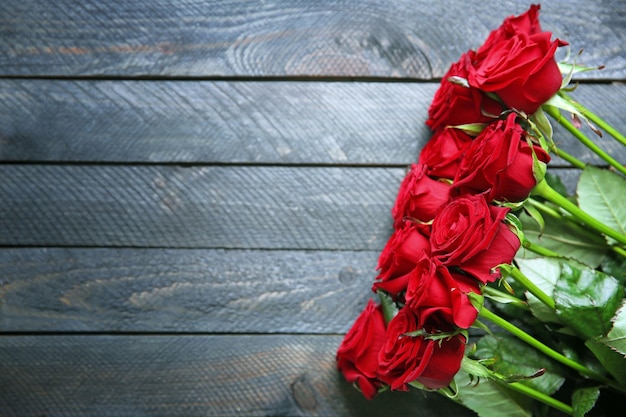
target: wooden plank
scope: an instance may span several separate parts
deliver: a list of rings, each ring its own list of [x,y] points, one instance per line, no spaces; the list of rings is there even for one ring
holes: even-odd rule
[[[200,248],[333,250],[382,250],[391,232],[391,210],[400,183],[405,173],[404,168],[374,168],[223,166],[212,167],[73,165],[0,165],[0,246],[79,246]],[[571,187],[577,171],[572,171],[571,180],[566,180]]]
[[[0,336],[0,412],[3,417],[17,416],[22,417],[49,415],[78,416],[91,415],[120,417],[141,415],[160,416],[311,416],[356,415],[360,416],[405,415],[428,417],[453,415],[461,417],[474,414],[436,393],[415,392],[411,393],[387,392],[369,401],[343,380],[335,368],[335,354],[341,336],[179,336]]]
[[[357,165],[408,165],[416,159],[420,149],[431,136],[425,124],[427,110],[439,83],[242,82],[195,82],[0,80],[0,161],[88,162],[263,163]],[[626,132],[626,84],[583,84],[572,95],[621,131]],[[555,123],[555,140],[571,153],[589,163],[601,163],[600,159]],[[583,131],[619,160],[626,161],[626,149],[607,135],[599,139],[584,125]],[[556,159],[552,165],[564,165],[563,161]]]
[[[353,2],[329,0],[306,2],[189,1],[158,0],[129,2],[121,0],[107,2],[60,0],[51,8],[48,0],[4,1],[0,6],[0,75],[35,76],[107,75],[112,76],[310,76],[389,77],[429,79],[441,77],[450,64],[468,49],[478,47],[506,16],[522,13],[529,6],[512,0],[474,3],[469,11],[464,2],[440,2],[405,0],[391,3],[372,0]],[[581,74],[581,78],[623,79],[626,70],[624,20],[626,5],[620,0],[593,2],[581,0],[566,3],[547,0],[542,3],[541,19],[543,28],[570,42],[574,50],[585,49],[584,62],[589,65],[607,65],[604,72]]]
[[[370,289],[374,279],[378,252],[339,252],[204,250],[36,248],[8,249],[0,250],[0,332],[80,331],[89,332],[165,332],[280,333],[345,333],[373,294]]]
[[[0,245],[16,246],[129,246],[148,247],[359,250],[378,250],[382,248],[391,230],[390,210],[405,170],[398,168],[374,168],[217,167],[38,165],[0,165]]]
[[[427,108],[435,91],[436,84],[267,82],[192,82],[0,80],[0,159],[18,161],[168,162],[209,163],[406,164],[416,159],[418,147],[423,145],[429,134],[426,126]]]

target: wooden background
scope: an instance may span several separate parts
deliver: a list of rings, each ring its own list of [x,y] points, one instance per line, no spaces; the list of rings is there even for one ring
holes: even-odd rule
[[[473,414],[435,393],[386,393],[368,402],[336,372],[334,358],[339,342],[369,298],[378,255],[391,232],[390,208],[405,170],[428,139],[425,114],[442,75],[465,50],[476,48],[507,15],[523,13],[531,3],[515,1],[244,1],[178,1],[8,0],[0,2],[0,416],[394,416],[469,416]],[[584,52],[580,60],[588,65],[606,65],[604,70],[581,74],[577,98],[626,132],[626,1],[544,1],[541,14],[542,26]],[[557,128],[556,140],[565,148],[590,164],[601,162]],[[573,192],[577,174],[558,158],[551,162]],[[599,143],[623,162],[625,150],[606,137]]]

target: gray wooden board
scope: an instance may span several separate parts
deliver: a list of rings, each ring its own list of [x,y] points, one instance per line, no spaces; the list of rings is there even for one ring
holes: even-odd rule
[[[0,165],[0,246],[99,246],[124,247],[347,250],[382,250],[391,232],[391,210],[401,181],[407,171],[403,168],[240,166],[185,167],[169,166],[44,165]],[[566,176],[565,182],[571,185],[578,171],[557,170]]]
[[[204,250],[134,249],[24,248],[0,250],[0,332],[206,332],[229,333],[345,333],[370,299],[376,297],[370,288],[374,280],[379,252]]]
[[[0,161],[82,162],[253,163],[358,165],[406,165],[416,160],[419,151],[431,135],[425,124],[427,113],[438,83],[320,82],[222,82],[26,80],[0,80]],[[626,84],[583,84],[571,95],[622,131],[626,131]],[[553,121],[556,142],[569,152],[588,163],[602,163],[599,158]],[[585,124],[581,129],[618,160],[626,161],[626,149],[608,135],[598,139]],[[565,165],[562,160],[555,158],[552,165]]]
[[[439,415],[472,416],[471,412],[439,394],[421,392],[386,392],[371,401],[367,400],[342,378],[335,368],[335,353],[342,336],[269,335],[121,336],[93,336],[0,336],[0,414],[4,417],[79,416],[92,415],[118,417],[146,415],[155,416],[358,416],[409,415],[420,417]]]
[[[110,1],[106,2],[66,0],[25,0],[0,3],[0,75],[39,76],[111,75],[117,76],[302,76],[393,77],[430,79],[442,76],[450,64],[468,49],[478,47],[506,16],[522,13],[530,4],[511,0],[473,2],[470,8],[462,1],[437,2],[408,0],[389,2],[372,1],[288,1],[258,2],[236,1]],[[626,59],[624,54],[626,15],[624,1],[547,0],[542,2],[541,20],[543,28],[570,42],[574,51],[585,48],[583,60],[587,65],[606,65],[605,72],[581,74],[582,78],[623,78],[626,68]]]

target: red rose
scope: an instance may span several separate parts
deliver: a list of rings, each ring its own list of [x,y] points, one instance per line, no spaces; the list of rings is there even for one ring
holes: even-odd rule
[[[526,199],[537,182],[545,172],[545,166],[550,160],[549,154],[538,145],[530,144],[526,138],[526,132],[516,121],[516,115],[512,112],[506,119],[490,125],[469,145],[462,160],[453,184],[453,189],[462,194],[469,193],[474,194],[488,192],[488,201],[519,202]],[[539,162],[539,166],[535,166],[535,162]],[[536,172],[538,167],[541,172]]]
[[[439,265],[427,256],[424,256],[418,263],[409,276],[406,297],[406,306],[416,312],[423,320],[428,320],[431,315],[437,315],[443,320],[450,323],[454,323],[457,327],[467,329],[474,323],[479,312],[472,304],[467,294],[472,292],[477,294],[481,293],[478,281],[473,278],[451,270],[443,265]]]
[[[408,281],[408,275],[424,253],[429,253],[430,247],[428,238],[420,232],[417,225],[411,221],[404,221],[401,226],[394,231],[380,255],[377,268],[380,271],[376,278],[378,280],[373,285],[373,291],[380,289],[384,290],[395,298],[406,289]]]
[[[562,82],[562,76],[554,57],[556,49],[568,44],[558,39],[551,42],[551,33],[541,31],[538,19],[539,6],[532,6],[522,17],[506,19],[501,27],[492,32],[485,42],[473,57],[468,77],[469,85],[486,92],[493,92],[509,107],[532,114],[559,90]]]
[[[400,185],[399,190],[394,207],[392,209],[392,214],[394,221],[395,227],[401,227],[404,218],[407,217],[417,219],[422,222],[431,222],[440,206],[448,201],[450,192],[450,184],[445,182],[435,180],[426,175],[427,165],[413,164]]]
[[[462,156],[472,141],[472,137],[461,130],[452,128],[447,128],[436,131],[421,151],[418,158],[418,163],[427,166],[427,174],[432,177],[448,179],[452,180],[455,176]]]
[[[376,306],[374,302],[370,299],[366,307],[356,320],[345,336],[337,351],[337,367],[348,382],[357,384],[365,397],[369,399],[373,398],[383,383],[377,379],[378,361],[378,355],[384,343],[385,331],[385,322],[380,306]]]
[[[540,5],[531,5],[529,9],[524,13],[518,16],[509,16],[503,21],[499,28],[493,30],[480,48],[476,52],[475,60],[483,60],[495,44],[509,39],[519,33],[525,33],[529,35],[533,35],[542,32],[539,19],[539,15]]]
[[[492,271],[497,265],[510,263],[520,246],[519,238],[509,228],[503,221],[509,209],[507,208],[488,204],[484,195],[465,195],[454,199],[440,211],[433,221],[430,242],[433,259],[449,267],[455,266],[470,274],[483,283],[491,282],[499,277],[499,271]]]
[[[418,317],[411,309],[402,308],[394,318],[389,322],[386,334],[386,340],[379,354],[379,378],[394,390],[408,390],[408,383],[416,381],[431,389],[438,389],[448,386],[453,378],[460,368],[460,364],[464,354],[466,340],[462,335],[458,334],[448,339],[436,340],[429,339],[422,336],[411,336],[406,333],[420,330],[433,331],[445,331],[452,330],[443,323],[430,323],[426,326],[419,322]]]
[[[438,89],[435,94],[428,111],[428,118],[426,123],[434,132],[444,127],[472,123],[489,123],[492,119],[489,115],[498,115],[502,110],[502,106],[496,101],[483,94],[480,90],[467,86],[459,85],[450,81],[450,77],[458,77],[462,79],[467,79],[474,51],[470,51],[460,57],[460,60],[452,65],[444,76]]]

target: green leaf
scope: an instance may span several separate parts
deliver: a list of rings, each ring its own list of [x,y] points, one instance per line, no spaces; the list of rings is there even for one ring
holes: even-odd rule
[[[561,275],[560,261],[555,258],[537,258],[535,259],[517,259],[516,262],[520,271],[540,289],[548,295],[552,295],[557,282]],[[526,295],[530,309],[534,316],[540,319],[544,322],[561,323],[554,311],[548,307],[531,293],[527,292]]]
[[[620,306],[624,295],[623,288],[616,279],[599,271],[582,266],[575,266],[571,263],[561,262],[561,274],[554,291],[554,297],[557,315],[562,322],[572,329],[585,340],[605,336],[613,326],[611,320]]]
[[[546,221],[543,230],[533,218],[525,213],[520,213],[519,218],[522,224],[522,228],[525,238],[534,243],[560,254],[564,257],[575,259],[591,267],[597,267],[602,261],[607,251],[606,241],[599,237],[592,237],[582,232],[578,229],[570,227],[568,223],[564,221]],[[526,250],[521,250],[519,258],[527,258],[531,259],[538,256]]]
[[[578,389],[572,394],[572,405],[574,410],[573,417],[584,417],[589,411],[593,409],[599,397],[600,393],[600,389],[597,387],[590,387],[586,388]]]
[[[543,216],[541,213],[536,207],[529,204],[525,204],[524,209],[525,213],[533,220],[537,223],[539,233],[542,233],[545,227],[545,221]]]
[[[626,360],[623,355],[613,350],[606,345],[595,340],[587,340],[585,344],[599,361],[604,369],[616,379],[622,387],[626,388]]]
[[[613,319],[613,327],[605,337],[598,339],[599,342],[603,343],[612,349],[616,351],[625,357],[626,357],[626,300],[622,300],[622,305],[617,312],[616,316]]]
[[[507,388],[503,385],[483,376],[473,374],[471,375],[464,368],[463,363],[467,362],[465,357],[462,363],[462,368],[455,376],[455,381],[458,389],[458,393],[454,400],[477,413],[479,417],[532,417],[532,411],[531,413],[532,401],[528,398],[523,396]]]
[[[622,234],[626,235],[626,200],[624,197],[626,194],[626,180],[619,175],[609,170],[591,166],[587,166],[581,174],[577,187],[578,204],[581,209],[599,221]],[[614,242],[612,238],[607,238],[610,244]]]
[[[528,385],[544,394],[551,395],[561,387],[565,380],[562,374],[564,371],[562,367],[552,360],[548,358],[536,349],[510,335],[498,333],[497,337],[488,335],[481,337],[477,344],[477,349],[474,356],[482,359],[495,358],[493,370],[511,381],[518,380],[524,380],[524,384]],[[535,374],[542,369],[547,369],[541,376],[528,379],[528,377]]]

